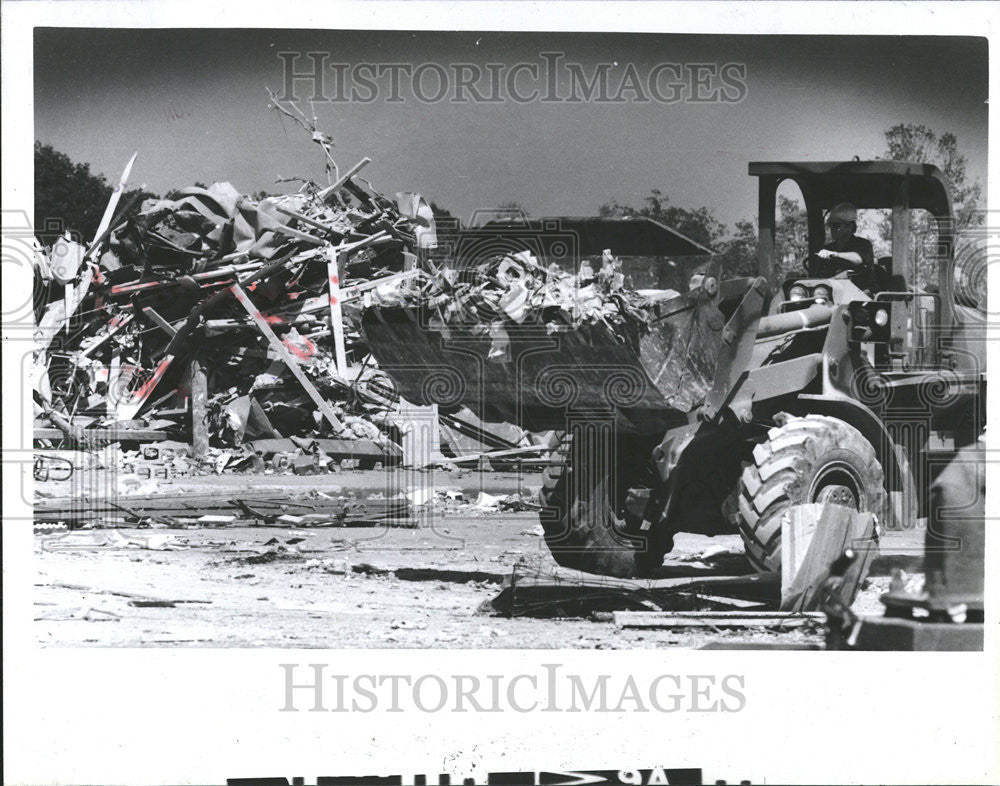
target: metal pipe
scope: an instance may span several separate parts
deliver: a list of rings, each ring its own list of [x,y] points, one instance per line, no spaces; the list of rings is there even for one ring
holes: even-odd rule
[[[768,316],[760,319],[757,334],[757,338],[764,338],[791,331],[818,326],[829,322],[833,314],[833,307],[825,304],[815,304],[806,308]]]

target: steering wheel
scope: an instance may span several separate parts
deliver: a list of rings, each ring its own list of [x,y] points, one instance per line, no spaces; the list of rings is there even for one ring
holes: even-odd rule
[[[810,254],[807,260],[806,267],[808,276],[812,278],[849,278],[851,274],[857,272],[848,263],[838,259],[832,259],[819,256],[815,254]]]

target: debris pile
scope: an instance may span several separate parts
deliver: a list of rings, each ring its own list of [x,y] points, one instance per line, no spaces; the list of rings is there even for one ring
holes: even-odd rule
[[[432,276],[401,282],[392,295],[385,293],[382,304],[424,308],[431,313],[427,325],[447,339],[455,328],[472,335],[487,335],[493,340],[488,359],[500,362],[510,361],[508,329],[517,326],[544,326],[550,334],[584,326],[603,325],[618,343],[636,347],[640,336],[647,332],[650,316],[648,298],[626,287],[620,261],[606,250],[596,271],[590,263],[583,261],[576,273],[568,272],[554,262],[545,267],[528,249],[517,253],[492,255],[463,267],[441,266]]]
[[[397,399],[387,378],[374,367],[358,328],[361,308],[385,286],[422,276],[417,257],[435,243],[433,214],[420,195],[401,193],[390,201],[357,176],[366,159],[325,188],[306,181],[296,194],[251,200],[228,183],[183,189],[164,200],[147,200],[133,217],[113,222],[119,188],[95,240],[87,247],[66,236],[36,255],[35,437],[38,442],[83,448],[112,442],[145,443],[176,439],[193,445],[194,459],[221,471],[229,463],[260,469],[263,461],[325,468],[337,460],[393,463],[398,457],[399,427],[393,415]]]
[[[605,250],[599,263],[568,272],[555,263],[545,267],[528,249],[515,253],[508,242],[479,250],[467,264],[439,250],[433,210],[419,194],[401,192],[388,199],[358,176],[369,158],[342,172],[331,155],[332,142],[307,115],[271,96],[271,108],[303,128],[325,151],[328,186],[304,181],[296,193],[251,199],[226,182],[191,187],[135,205],[142,188],[119,204],[136,156],[127,164],[93,239],[86,245],[67,233],[47,249],[35,246],[34,440],[38,448],[77,450],[120,444],[118,469],[141,480],[207,470],[312,473],[407,463],[411,466],[476,464],[484,470],[492,459],[522,467],[549,447],[517,427],[485,425],[517,422],[506,410],[485,413],[425,399],[441,387],[432,367],[414,351],[432,337],[407,333],[391,338],[419,381],[417,397],[400,387],[399,362],[386,364],[375,337],[362,331],[362,318],[384,306],[416,307],[430,315],[427,332],[436,340],[457,329],[486,339],[491,362],[508,363],[520,327],[540,333],[585,330],[584,344],[598,333],[602,343],[635,350],[654,316],[647,297],[626,287],[620,261]],[[40,479],[66,474],[61,456],[35,466]],[[430,438],[416,437],[417,424],[428,418],[434,422]],[[143,447],[167,441],[170,450]]]

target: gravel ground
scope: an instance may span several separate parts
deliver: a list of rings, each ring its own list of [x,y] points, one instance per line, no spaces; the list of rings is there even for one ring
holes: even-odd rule
[[[484,648],[636,648],[724,646],[764,643],[784,646],[821,645],[822,630],[659,631],[618,629],[613,623],[576,619],[509,619],[484,611],[517,561],[552,567],[535,512],[488,513],[467,504],[450,503],[422,514],[418,528],[342,528],[235,527],[172,529],[95,529],[36,536],[34,597],[37,641],[45,646],[151,647]],[[349,490],[361,494],[387,487],[383,473],[345,473],[317,478],[223,476],[160,484],[159,493],[182,496],[187,490],[273,488],[277,494],[311,488]],[[922,531],[885,535],[881,554],[854,605],[859,613],[880,614],[879,596],[887,589],[892,568],[902,568],[919,584]],[[738,536],[705,537],[681,534],[666,564],[708,566],[735,559],[743,550]],[[531,490],[539,475],[470,474],[432,477],[438,488],[461,488],[468,500],[484,489],[495,493]],[[58,484],[47,484],[45,491],[60,496]]]

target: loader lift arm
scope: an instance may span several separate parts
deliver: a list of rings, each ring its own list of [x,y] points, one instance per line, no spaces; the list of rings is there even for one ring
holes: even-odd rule
[[[768,288],[766,278],[759,277],[751,280],[739,304],[722,330],[722,349],[713,386],[701,408],[700,417],[704,420],[714,420],[723,408],[730,404],[742,380],[746,377]],[[726,285],[749,281],[745,279],[723,283],[720,293],[720,299],[728,294]],[[741,419],[748,419],[749,410],[735,413]]]

